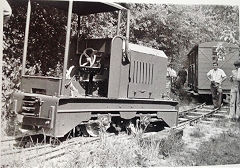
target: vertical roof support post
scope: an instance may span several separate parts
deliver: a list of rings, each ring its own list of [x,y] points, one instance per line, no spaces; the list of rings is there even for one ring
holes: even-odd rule
[[[126,27],[127,25],[126,35],[125,50],[126,54],[125,52],[126,56],[126,58],[129,62],[130,61],[129,58],[130,60],[128,52],[129,46],[129,41],[130,27],[130,11],[128,8],[127,13],[127,23]]]
[[[29,28],[30,22],[31,8],[31,4],[30,0],[28,1],[27,16],[26,23],[25,32],[24,47],[23,52],[22,67],[22,71],[21,75],[23,76],[25,73],[26,64],[27,50],[28,44]]]
[[[2,95],[2,75],[3,77],[2,72],[2,68],[3,52],[3,25],[4,21],[2,20],[4,20],[3,11],[4,10],[2,5],[0,8],[0,94]],[[2,96],[0,98],[0,107],[2,107]]]
[[[121,10],[119,10],[118,13],[118,20],[117,31],[117,35],[120,35],[120,31],[121,19]]]
[[[72,10],[73,4],[73,0],[69,0],[68,16],[67,25],[67,32],[66,36],[65,49],[64,58],[63,73],[62,77],[61,92],[60,94],[63,95],[65,90],[66,73],[67,69],[68,58],[69,50],[70,37],[71,23]]]
[[[80,28],[81,24],[81,18],[79,14],[78,17],[78,23],[77,21],[78,25],[77,29],[78,31],[78,37],[80,35],[81,27]]]
[[[130,27],[130,11],[128,8],[127,13],[127,26],[126,37],[128,43],[129,41]]]

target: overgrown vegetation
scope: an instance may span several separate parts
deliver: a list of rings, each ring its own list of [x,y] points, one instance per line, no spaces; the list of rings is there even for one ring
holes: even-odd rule
[[[192,131],[189,135],[196,138],[200,138],[204,136],[204,133],[199,126],[196,126],[194,130],[193,129],[193,133]]]
[[[110,167],[131,167],[176,166],[194,166],[213,165],[236,164],[240,164],[240,122],[232,122],[226,119],[217,121],[218,124],[214,124],[209,126],[216,130],[222,130],[217,134],[213,133],[209,138],[202,141],[202,138],[206,137],[212,131],[206,130],[210,127],[205,128],[199,125],[192,126],[192,131],[188,136],[195,142],[200,142],[198,147],[193,149],[189,148],[189,143],[182,138],[176,135],[176,132],[170,132],[170,134],[166,134],[160,133],[147,135],[142,133],[142,130],[138,129],[135,133],[128,136],[124,134],[119,135],[118,138],[113,136],[109,136],[104,133],[100,133],[100,141],[88,144],[65,149],[66,155],[58,161],[42,162],[38,160],[30,162],[24,162],[24,158],[20,158],[12,159],[8,166],[16,166],[29,167],[37,165],[41,167]]]
[[[219,121],[220,125],[213,125],[211,127],[222,128],[223,132],[218,135],[214,134],[208,139],[210,140],[202,141],[196,151],[187,151],[188,144],[180,138],[173,132],[168,136],[164,138],[152,135],[147,138],[142,136],[141,137],[141,132],[136,132],[140,135],[135,135],[127,140],[119,138],[119,139],[108,137],[103,140],[97,145],[87,146],[83,149],[76,149],[71,160],[64,166],[69,167],[100,167],[132,167],[171,166],[194,166],[215,165],[236,164],[240,164],[240,124],[231,122],[228,120]],[[193,129],[193,134],[189,135],[194,141],[198,141],[206,135],[206,130],[197,125]]]
[[[112,137],[107,137],[99,143],[100,144],[84,147],[84,149],[75,149],[73,157],[65,167],[126,167],[133,167],[138,166],[142,167],[157,166],[162,165],[161,160],[167,157],[174,155],[177,150],[181,150],[183,144],[181,140],[174,135],[176,134],[172,134],[165,138],[150,136],[146,138],[139,136],[132,135],[128,139],[126,136],[122,137],[121,136],[117,139]]]
[[[230,122],[230,121],[226,119],[227,120],[220,120],[216,122],[215,126],[213,125],[212,127],[222,128],[223,132],[219,135],[214,135],[207,141],[202,142],[199,147],[196,151],[192,151],[187,153],[185,152],[180,153],[179,157],[174,158],[174,165],[189,166],[196,166],[215,165],[238,164],[240,164],[240,123],[238,122]],[[200,133],[194,133],[194,135],[205,135],[204,130],[201,130]],[[200,129],[195,129],[198,130]],[[194,137],[197,138],[196,136]]]
[[[223,133],[218,137],[212,138],[209,142],[205,142],[200,146],[199,151],[192,159],[195,163],[195,165],[215,165],[236,164],[240,164],[240,141],[239,136],[240,138],[240,133],[235,133],[231,132],[234,130],[230,130]]]

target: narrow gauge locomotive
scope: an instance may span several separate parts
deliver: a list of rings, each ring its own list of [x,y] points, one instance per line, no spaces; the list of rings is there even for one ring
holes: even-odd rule
[[[61,77],[32,76],[25,74],[25,70],[27,53],[27,45],[28,29],[30,24],[31,2],[36,0],[29,0],[28,5],[28,12],[26,24],[25,43],[23,57],[23,66],[20,91],[15,92],[13,96],[14,101],[13,108],[22,124],[22,129],[25,129],[32,133],[43,133],[50,136],[61,137],[71,132],[83,133],[92,136],[97,136],[102,128],[107,129],[126,130],[137,124],[146,125],[150,128],[165,126],[171,127],[177,125],[178,112],[176,109],[177,101],[165,100],[163,97],[165,90],[167,58],[163,51],[129,43],[130,14],[129,10],[115,3],[70,1],[50,1],[38,0],[38,4],[47,4],[59,9],[68,11],[68,17],[63,72]],[[92,39],[80,38],[74,39],[70,37],[72,12],[78,15],[78,19],[87,15],[102,12],[118,12],[118,24],[116,27],[116,36],[112,38]],[[121,37],[120,33],[121,16],[124,12],[127,14],[126,35]]]
[[[209,98],[211,93],[210,88],[210,83],[208,79],[207,78],[207,72],[213,68],[212,63],[214,62],[218,62],[219,68],[223,69],[227,76],[229,77],[231,74],[231,72],[234,68],[233,64],[239,57],[239,47],[233,44],[232,44],[225,42],[211,41],[213,42],[207,42],[199,44],[193,47],[191,51],[188,54],[188,86],[191,90],[191,92],[195,95],[206,98],[208,97]],[[230,95],[230,87],[231,85],[229,80],[227,80],[223,82],[222,86],[224,98],[226,98],[229,93]]]

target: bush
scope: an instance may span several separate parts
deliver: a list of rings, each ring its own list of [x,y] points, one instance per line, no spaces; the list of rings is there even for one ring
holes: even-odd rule
[[[74,153],[72,158],[65,167],[127,167],[133,167],[138,166],[142,167],[157,166],[161,166],[161,161],[167,157],[174,155],[177,151],[181,151],[183,143],[180,138],[175,135],[175,133],[171,133],[170,135],[165,138],[163,138],[157,134],[155,135],[151,135],[146,138],[142,136],[131,135],[129,136],[123,135],[119,135],[119,138],[106,136],[103,139],[100,135],[100,142],[85,146],[80,149],[75,149]]]
[[[200,138],[204,136],[204,134],[201,130],[200,127],[196,127],[193,131],[193,133],[192,131],[189,135],[196,138]]]

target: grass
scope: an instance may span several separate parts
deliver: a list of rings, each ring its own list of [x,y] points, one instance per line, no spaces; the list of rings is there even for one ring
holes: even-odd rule
[[[174,155],[175,152],[182,149],[183,144],[181,140],[172,133],[168,136],[164,138],[153,136],[146,138],[142,137],[142,131],[138,130],[135,134],[130,136],[132,138],[120,138],[116,139],[115,137],[106,137],[97,144],[93,145],[85,146],[80,149],[75,150],[73,156],[69,161],[64,167],[136,167],[140,167],[159,166],[164,165],[164,158]]]
[[[240,164],[240,123],[236,122],[234,123],[227,120],[224,120],[220,121],[220,120],[214,124],[216,125],[214,126],[223,128],[226,131],[224,131],[220,134],[218,136],[214,136],[210,138],[210,140],[201,143],[201,144],[197,150],[197,152],[181,153],[182,157],[179,157],[175,158],[175,165],[182,166],[196,166],[217,165],[236,164]],[[194,134],[195,137],[200,135]]]
[[[6,131],[7,125],[7,120],[5,118],[1,117],[1,139],[7,135]]]
[[[8,166],[13,167],[29,167],[33,166],[44,167],[98,167],[145,167],[178,166],[194,166],[215,165],[236,164],[240,164],[240,122],[231,122],[226,119],[224,120],[219,120],[209,128],[221,128],[223,131],[213,134],[214,135],[207,140],[208,133],[214,132],[214,129],[205,129],[201,126],[197,125],[192,128],[191,132],[186,133],[192,140],[201,142],[195,151],[186,150],[189,143],[185,142],[184,139],[177,137],[175,132],[171,132],[168,136],[163,137],[158,133],[147,136],[143,134],[143,130],[136,128],[136,131],[129,136],[120,134],[117,139],[115,136],[108,136],[104,133],[100,133],[100,141],[97,143],[87,144],[80,147],[73,147],[65,149],[67,154],[62,158],[48,163],[37,160],[30,164],[24,162],[24,155],[17,158],[11,158],[13,162]],[[206,141],[200,141],[203,139],[207,139]]]
[[[189,133],[189,135],[196,138],[200,138],[204,136],[204,134],[203,129],[202,131],[200,126],[196,126],[194,130],[193,131]]]
[[[12,116],[7,118],[5,117],[1,117],[1,138],[3,139],[4,137],[11,136],[16,136],[21,135],[21,132],[19,130],[20,124],[17,120],[15,116]]]

